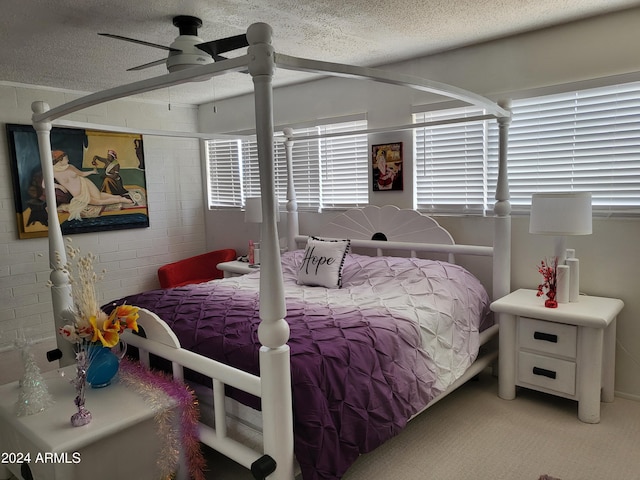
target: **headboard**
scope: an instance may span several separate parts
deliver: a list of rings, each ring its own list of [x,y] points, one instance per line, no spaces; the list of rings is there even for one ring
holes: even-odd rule
[[[362,208],[349,210],[337,216],[323,228],[323,235],[345,238],[367,240],[384,240],[392,242],[415,242],[453,245],[455,243],[452,236],[432,218],[422,214],[416,210],[404,209],[391,205],[380,207],[371,205]]]
[[[393,205],[379,206],[370,205],[362,208],[350,209],[336,216],[320,230],[320,236],[327,238],[349,238],[354,251],[361,249],[374,249],[377,255],[385,254],[398,256],[400,252],[409,252],[410,256],[416,257],[420,251],[446,255],[446,260],[455,264],[455,253],[493,257],[493,247],[472,245],[456,245],[452,235],[434,219],[415,210],[401,209]],[[295,236],[296,243],[305,242],[308,236]]]

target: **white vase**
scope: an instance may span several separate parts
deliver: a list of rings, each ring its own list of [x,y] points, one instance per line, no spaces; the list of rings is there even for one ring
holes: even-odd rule
[[[569,303],[570,275],[570,271],[568,265],[558,265],[556,268],[556,301],[559,303]]]

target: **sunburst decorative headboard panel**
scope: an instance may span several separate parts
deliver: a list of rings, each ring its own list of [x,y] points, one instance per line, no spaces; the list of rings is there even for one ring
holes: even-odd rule
[[[390,205],[380,207],[371,205],[358,209],[351,209],[337,216],[323,228],[322,235],[331,237],[370,240],[375,239],[374,235],[383,234],[387,241],[394,242],[407,242],[445,244],[453,245],[455,243],[449,232],[442,227],[432,218],[422,214],[415,210],[403,209]]]
[[[428,244],[441,246],[456,245],[450,233],[438,224],[434,219],[414,210],[403,209],[390,205],[381,207],[371,205],[362,208],[352,209],[338,215],[323,227],[320,232],[320,236],[327,238],[349,238],[352,242],[352,250],[358,253],[371,254],[370,250],[376,250],[378,255],[386,254],[398,256],[406,256],[408,251],[410,256],[417,256],[417,251],[429,251],[437,255],[428,255],[432,258],[440,258],[441,254],[445,254],[444,259],[454,262],[454,258],[450,249],[441,250],[424,248]]]

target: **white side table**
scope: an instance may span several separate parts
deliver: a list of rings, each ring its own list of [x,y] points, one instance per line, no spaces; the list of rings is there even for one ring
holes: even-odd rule
[[[259,270],[259,265],[251,265],[247,262],[236,261],[230,261],[217,264],[217,268],[223,272],[225,278],[244,275]]]
[[[156,480],[159,476],[157,462],[162,449],[155,420],[156,410],[146,403],[144,398],[117,381],[107,387],[99,389],[86,388],[86,407],[92,414],[92,421],[83,427],[73,427],[69,419],[76,410],[74,403],[75,387],[69,383],[75,374],[75,366],[64,368],[65,376],[61,377],[58,371],[50,371],[43,375],[55,403],[45,411],[32,415],[20,417],[15,416],[15,404],[19,392],[18,381],[0,386],[0,453],[6,461],[0,463],[0,479],[12,478],[11,474],[22,480],[21,469],[27,468],[20,463],[12,463],[29,455],[28,469],[35,479],[59,480],[71,480],[128,478]]]
[[[614,393],[616,324],[616,317],[625,304],[618,299],[589,296],[580,296],[578,302],[559,304],[557,308],[546,308],[542,297],[536,297],[536,290],[520,289],[492,303],[490,309],[500,314],[499,361],[499,397],[510,400],[516,397],[516,385],[572,399],[578,400],[578,418],[585,423],[598,423],[600,419],[600,401],[613,402]]]

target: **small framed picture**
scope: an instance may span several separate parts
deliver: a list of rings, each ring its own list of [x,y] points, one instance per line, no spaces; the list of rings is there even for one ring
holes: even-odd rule
[[[372,175],[373,183],[372,187],[373,191],[403,191],[403,142],[395,143],[381,144],[372,146]]]

